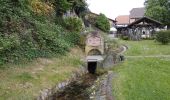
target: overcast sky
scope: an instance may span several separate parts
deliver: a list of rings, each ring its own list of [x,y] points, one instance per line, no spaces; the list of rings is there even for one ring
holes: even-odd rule
[[[98,14],[101,13],[105,14],[108,17],[114,19],[119,15],[129,15],[129,11],[133,8],[139,7],[143,7],[144,6],[143,3],[144,5],[144,0],[87,0],[88,6],[89,4],[89,9],[93,12]]]

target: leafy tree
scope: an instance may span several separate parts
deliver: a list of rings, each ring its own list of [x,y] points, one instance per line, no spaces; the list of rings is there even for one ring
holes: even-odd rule
[[[79,17],[83,17],[84,16],[84,12],[85,14],[88,10],[87,4],[85,0],[73,0],[74,2],[73,1],[73,6],[72,7],[75,12]]]
[[[56,9],[56,14],[57,16],[61,16],[67,11],[71,9],[71,5],[73,5],[66,0],[55,0],[54,4]]]
[[[103,14],[101,14],[97,17],[96,22],[96,27],[97,27],[102,30],[102,31],[107,32],[110,30],[110,24],[108,18]]]
[[[145,2],[146,10],[146,14],[145,12],[146,16],[148,16],[161,22],[168,26],[169,30],[170,28],[170,1],[168,0],[146,0]]]
[[[83,27],[83,24],[81,19],[76,17],[68,17],[64,19],[64,25],[63,26],[68,30],[72,32],[78,32],[78,33],[82,31]]]
[[[85,0],[55,0],[55,2],[53,1],[54,6],[55,4],[56,12],[57,16],[61,16],[69,10],[73,11],[74,10],[77,15],[80,16],[84,13],[83,12],[87,11],[88,7],[87,9],[87,4]]]

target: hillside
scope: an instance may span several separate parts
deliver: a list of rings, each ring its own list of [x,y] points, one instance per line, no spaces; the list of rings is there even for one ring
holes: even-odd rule
[[[61,14],[59,17],[57,14],[59,7],[57,10],[56,6],[56,2],[52,0],[1,0],[0,3],[1,8],[0,9],[0,61],[0,65],[2,65],[8,63],[23,63],[35,59],[33,58],[44,57],[48,57],[61,55],[68,51],[70,47],[71,47],[79,41],[79,34],[76,34],[81,31],[82,27],[81,20],[78,18],[67,18],[67,21],[63,20]],[[71,27],[70,23],[68,22],[72,22],[69,20],[71,20],[77,23],[72,25],[71,31],[66,27]],[[63,28],[63,24],[57,22],[61,19],[62,19],[65,26]],[[77,24],[79,25],[78,29],[74,29]],[[57,1],[62,2],[62,0]]]
[[[34,99],[40,95],[40,91],[47,88],[50,88],[64,80],[67,80],[72,75],[73,71],[78,70],[83,62],[79,60],[82,58],[83,54],[81,50],[77,45],[81,44],[80,43],[80,34],[79,34],[82,30],[82,20],[78,17],[71,17],[63,18],[63,16],[56,13],[62,7],[56,8],[56,4],[55,0],[5,0],[0,0],[0,60],[0,100],[12,99],[13,100],[19,100],[23,99],[26,100],[30,100]],[[63,15],[64,14],[67,11],[63,11]],[[56,0],[61,2],[62,0]],[[80,55],[75,55],[78,53]],[[66,9],[68,10],[72,8]]]

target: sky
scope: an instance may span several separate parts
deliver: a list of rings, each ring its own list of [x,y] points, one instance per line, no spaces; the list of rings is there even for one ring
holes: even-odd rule
[[[119,15],[129,15],[130,10],[133,8],[141,7],[145,6],[142,4],[144,4],[144,0],[87,0],[88,6],[89,4],[89,10],[90,8],[91,12],[98,14],[101,13],[105,14],[108,18],[114,19]]]

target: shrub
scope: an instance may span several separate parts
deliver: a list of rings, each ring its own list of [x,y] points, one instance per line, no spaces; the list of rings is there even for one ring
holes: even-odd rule
[[[64,36],[66,41],[70,43],[68,44],[74,45],[78,45],[80,42],[80,34],[75,32],[72,32],[65,34],[65,36]]]
[[[157,41],[163,44],[168,44],[170,41],[170,31],[169,30],[167,31],[160,31],[156,33],[156,41]]]
[[[123,36],[122,34],[121,39],[125,40],[129,40],[129,37],[124,35]]]
[[[110,24],[108,19],[107,18],[104,14],[101,14],[97,17],[96,22],[96,27],[97,27],[103,31],[105,32],[109,32],[110,28]]]
[[[66,30],[62,27],[53,23],[55,15],[53,11],[54,9],[50,0],[49,3],[48,3],[43,0],[0,0],[0,5],[3,7],[0,7],[0,61],[0,65],[2,65],[6,63],[18,63],[22,62],[24,63],[39,57],[48,57],[58,55],[62,55],[69,50],[70,47],[79,43],[80,36],[79,32],[81,31],[83,26],[82,21],[78,18],[68,18],[64,19],[64,24],[69,31],[64,31]]]
[[[65,40],[63,35],[68,33],[64,33],[66,32],[64,31],[63,30],[60,26],[50,23],[43,24],[38,22],[36,24],[38,30],[37,35],[38,39],[38,43],[40,50],[44,52],[45,51],[48,53],[46,54],[50,53],[59,54],[63,54],[67,51],[68,51],[69,48],[71,44],[69,44],[69,42]]]
[[[66,17],[64,20],[64,27],[68,30],[72,32],[81,32],[81,31],[83,28],[83,24],[81,19],[76,17]]]

